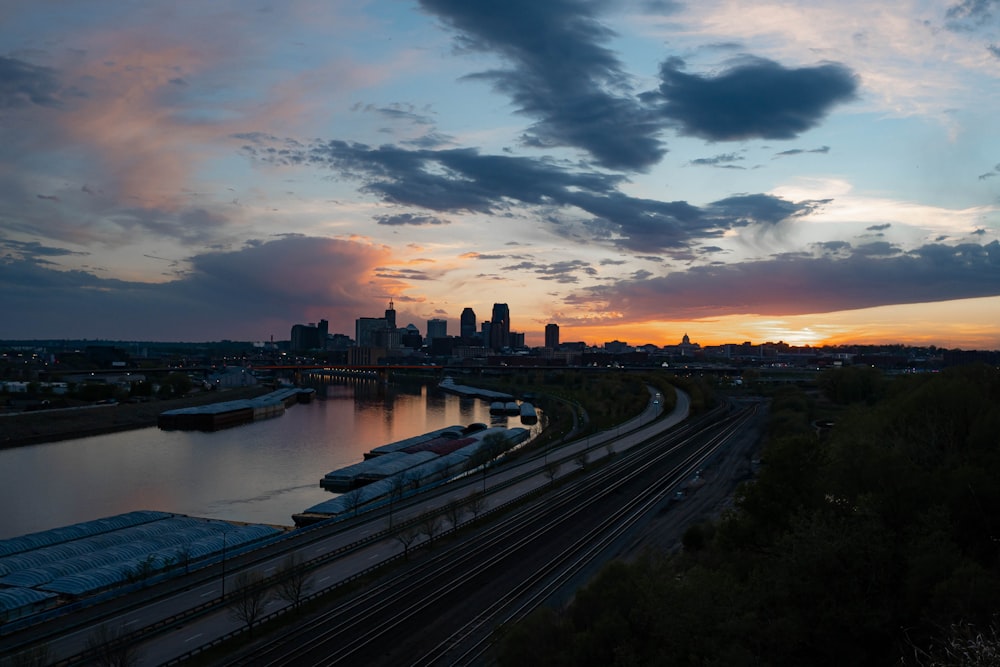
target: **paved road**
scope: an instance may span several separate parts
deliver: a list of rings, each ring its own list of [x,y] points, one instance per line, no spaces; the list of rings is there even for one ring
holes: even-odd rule
[[[633,446],[685,419],[689,411],[689,398],[679,391],[675,409],[661,419],[662,403],[651,389],[649,401],[641,415],[615,428],[550,449],[542,454],[491,469],[486,476],[478,474],[448,485],[446,493],[422,493],[418,500],[397,504],[391,520],[396,523],[416,518],[432,509],[438,509],[450,502],[464,500],[474,493],[485,489],[484,511],[547,485],[552,481],[544,469],[546,462],[552,462],[556,478],[577,471],[582,456],[589,462]],[[234,619],[229,609],[223,607],[143,641],[140,647],[140,665],[159,665],[180,657],[216,638],[241,629],[243,623]],[[235,585],[235,563],[230,562],[224,580],[221,573],[198,585],[155,600],[140,608],[120,614],[104,623],[127,632],[150,625],[221,597],[224,585],[231,593]],[[311,578],[316,589],[332,586],[400,555],[404,547],[398,539],[388,535],[316,569]],[[374,512],[360,520],[346,522],[349,527],[300,549],[305,559],[345,548],[385,530],[389,519],[385,512]],[[95,625],[85,625],[48,644],[51,656],[61,659],[80,653],[95,630]],[[256,571],[268,576],[283,565],[287,552],[253,566]],[[278,611],[289,603],[277,600],[270,602],[266,612]]]

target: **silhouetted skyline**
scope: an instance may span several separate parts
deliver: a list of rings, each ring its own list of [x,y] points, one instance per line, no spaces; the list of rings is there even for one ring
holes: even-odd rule
[[[393,298],[400,323],[445,319],[454,333],[466,305],[486,319],[494,302],[507,302],[529,345],[542,345],[545,324],[555,321],[572,340],[670,342],[685,332],[706,344],[740,340],[782,340],[796,344],[895,342],[984,349],[1000,349],[1000,94],[996,3],[756,2],[752,3],[564,0],[495,2],[437,0],[249,5],[244,2],[107,4],[88,0],[60,5],[14,0],[4,11],[0,64],[0,338],[90,337],[147,340],[261,340],[286,336],[290,323],[329,320],[331,331],[353,331],[353,319]]]

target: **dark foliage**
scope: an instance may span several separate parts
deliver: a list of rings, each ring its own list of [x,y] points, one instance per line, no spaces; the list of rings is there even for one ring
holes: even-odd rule
[[[565,611],[542,610],[511,631],[500,649],[500,664],[601,665],[853,665],[938,664],[942,646],[960,646],[965,639],[947,628],[987,628],[978,636],[978,656],[995,650],[995,624],[1000,588],[1000,392],[1000,370],[972,365],[935,374],[883,380],[862,372],[827,384],[828,397],[857,405],[841,417],[830,436],[822,438],[800,428],[801,420],[790,415],[809,409],[809,401],[786,396],[776,400],[784,427],[772,429],[758,477],[738,490],[736,508],[709,527],[699,526],[684,536],[685,552],[677,555],[651,555],[632,565],[614,563],[593,581]]]

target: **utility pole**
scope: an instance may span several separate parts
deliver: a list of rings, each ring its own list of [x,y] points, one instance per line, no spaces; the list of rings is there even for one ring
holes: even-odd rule
[[[222,561],[221,596],[223,600],[225,597],[225,585],[226,563],[226,557],[227,535],[228,531],[224,530],[222,535],[223,539]]]

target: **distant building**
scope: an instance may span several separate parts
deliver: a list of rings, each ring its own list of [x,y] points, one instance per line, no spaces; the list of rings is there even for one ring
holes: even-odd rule
[[[480,326],[480,337],[482,344],[489,349],[491,337],[492,323],[488,321],[483,321]]]
[[[353,347],[348,350],[348,360],[351,365],[378,365],[386,358],[387,354],[386,348],[367,346],[362,347]]]
[[[310,350],[321,349],[325,346],[326,331],[326,320],[321,320],[321,324],[324,328],[321,334],[321,329],[312,323],[307,325],[301,324],[296,324],[291,328],[290,343],[290,347],[293,352],[304,352]]]
[[[475,338],[477,331],[477,320],[476,315],[471,307],[467,307],[462,310],[460,321],[460,337],[467,343]]]
[[[492,350],[498,351],[510,345],[509,337],[510,331],[510,314],[508,305],[505,303],[495,303],[493,306],[490,331],[489,346]]]
[[[327,348],[331,350],[345,350],[352,346],[354,342],[348,335],[338,333],[328,337],[328,341]]]
[[[447,337],[447,321],[439,318],[434,318],[427,321],[427,339],[429,344],[435,339]]]
[[[613,341],[605,342],[603,347],[605,351],[614,354],[621,354],[630,351],[630,348],[627,342],[615,340]]]
[[[402,346],[402,330],[392,328],[376,329],[372,334],[372,345],[384,348],[388,351],[394,351],[399,350]]]
[[[419,350],[423,345],[423,339],[415,325],[411,323],[404,328],[400,329],[401,333],[401,346],[414,350]]]
[[[356,326],[355,337],[356,345],[362,347],[369,347],[375,345],[376,332],[387,330],[387,320],[383,318],[363,317],[356,319]]]
[[[386,324],[387,328],[392,329],[397,329],[396,320],[396,313],[392,299],[390,298],[388,309],[385,310],[385,316]]]
[[[685,333],[682,338],[681,343],[677,346],[681,356],[694,356],[700,349],[700,345],[696,343],[691,343],[689,336]]]
[[[211,374],[207,377],[207,382],[212,386],[223,388],[232,388],[248,386],[252,386],[257,384],[257,378],[245,368],[239,367],[228,367],[219,372]]]
[[[548,323],[545,328],[544,340],[545,340],[544,346],[547,348],[555,349],[559,347],[559,326],[554,323]]]

